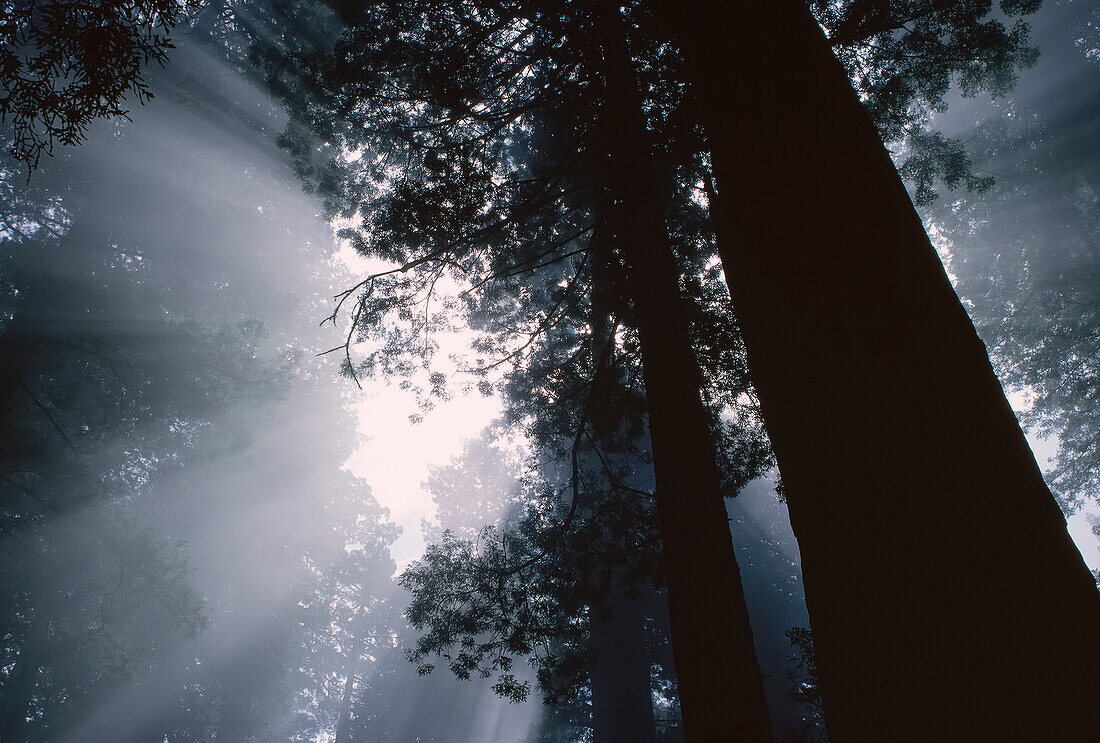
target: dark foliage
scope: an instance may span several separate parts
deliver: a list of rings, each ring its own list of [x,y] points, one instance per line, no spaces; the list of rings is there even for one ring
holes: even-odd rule
[[[170,0],[132,0],[120,3],[95,0],[17,0],[0,6],[0,117],[10,128],[10,155],[34,169],[43,154],[51,155],[55,144],[76,145],[85,139],[89,126],[98,118],[127,116],[126,96],[142,104],[152,96],[142,72],[150,63],[165,64],[171,44],[167,38],[186,5]]]

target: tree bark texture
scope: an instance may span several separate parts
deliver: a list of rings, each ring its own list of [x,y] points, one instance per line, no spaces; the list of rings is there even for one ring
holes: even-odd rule
[[[1072,540],[971,323],[954,291],[886,150],[806,5],[795,0],[741,1],[717,7],[661,1],[658,6],[679,37],[707,126],[720,203],[714,214],[717,230],[734,234],[721,241],[721,255],[797,536],[831,740],[837,743],[872,741],[1094,741],[1100,739],[1100,595]]]
[[[611,222],[615,242],[625,254],[630,268],[628,285],[640,339],[655,472],[658,509],[668,582],[669,610],[685,740],[698,742],[724,740],[771,742],[772,734],[738,568],[727,524],[710,428],[700,395],[701,377],[689,338],[687,317],[678,283],[678,269],[670,249],[658,181],[635,76],[617,3],[600,0],[600,30],[607,94],[605,114],[611,158],[613,208]]]

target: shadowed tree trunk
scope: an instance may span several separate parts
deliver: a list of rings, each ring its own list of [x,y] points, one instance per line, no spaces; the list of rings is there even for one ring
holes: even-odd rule
[[[679,35],[704,113],[718,186],[716,226],[723,234],[721,254],[798,539],[830,737],[837,743],[890,739],[910,741],[1095,741],[1100,730],[1100,595],[1074,544],[965,311],[957,298],[887,153],[807,7],[793,0],[730,3],[721,11],[700,4],[660,3],[666,19]]]
[[[591,643],[596,656],[591,675],[593,730],[595,743],[653,743],[655,739],[655,724],[653,714],[649,667],[645,651],[643,604],[637,596],[629,596],[621,581],[613,577],[604,607],[593,607],[590,625]]]
[[[648,585],[638,585],[632,597],[619,568],[611,567],[604,603],[590,607],[589,642],[595,656],[594,665],[590,670],[593,737],[596,743],[654,743],[656,734],[652,703],[649,663],[645,652],[644,611],[636,591],[651,591]],[[592,239],[593,264],[593,284],[591,303],[591,347],[594,364],[589,405],[589,417],[595,440],[605,450],[614,447],[611,436],[620,423],[621,409],[615,402],[622,394],[622,380],[613,367],[611,359],[615,328],[606,304],[608,287],[608,248],[603,231],[598,228]]]
[[[678,270],[669,246],[659,186],[622,19],[616,2],[598,1],[607,91],[606,120],[615,205],[610,218],[614,243],[621,248],[630,265],[628,286],[640,338],[656,480],[658,509],[668,581],[669,608],[685,738],[691,741],[732,740],[770,743],[772,737],[757,659],[724,509],[709,422],[700,396],[701,378],[689,338],[687,317],[677,280]]]

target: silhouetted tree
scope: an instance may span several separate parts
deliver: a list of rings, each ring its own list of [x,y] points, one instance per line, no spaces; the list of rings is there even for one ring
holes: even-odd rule
[[[767,716],[724,514],[710,418],[700,398],[701,379],[690,344],[688,314],[681,304],[677,265],[669,247],[661,193],[631,61],[617,34],[617,18],[602,26],[595,7],[564,5],[563,17],[533,9],[502,8],[496,23],[464,17],[470,9],[434,7],[427,28],[401,36],[396,29],[419,29],[423,8],[388,6],[350,11],[355,29],[337,48],[335,62],[318,82],[332,82],[334,99],[322,99],[337,116],[318,116],[316,90],[298,85],[288,97],[304,131],[351,149],[391,153],[378,160],[335,163],[335,171],[317,169],[311,141],[292,129],[287,143],[298,148],[302,170],[349,217],[363,209],[373,229],[366,236],[346,232],[364,252],[406,265],[365,280],[366,298],[355,304],[354,319],[361,329],[377,327],[383,318],[414,319],[413,333],[386,328],[389,337],[366,362],[384,370],[400,371],[394,352],[421,340],[412,297],[418,286],[429,294],[439,276],[452,274],[480,288],[499,277],[508,278],[582,248],[579,239],[593,230],[593,217],[607,224],[623,295],[631,302],[642,345],[649,410],[657,465],[658,493],[668,492],[667,506],[659,508],[667,560],[674,633],[680,635],[677,663],[685,720],[692,716],[682,695],[697,695],[701,729],[725,730],[730,698],[743,701],[746,726],[767,728]],[[524,130],[535,111],[559,116],[559,87],[578,91],[594,112],[596,127],[581,128],[581,144],[598,137],[596,147],[557,143],[560,154],[614,152],[610,167],[595,161],[595,178],[577,184],[589,193],[569,199],[568,170],[528,180],[509,170],[521,165],[522,148],[534,144]],[[485,100],[487,108],[461,102],[460,119],[448,119],[456,104],[455,74],[485,91],[468,91],[470,100]],[[555,215],[550,231],[529,233],[533,240],[514,239],[535,210]],[[349,77],[387,86],[398,98],[363,95],[359,88],[343,86]],[[693,567],[705,563],[720,574],[709,594],[693,582],[705,580]],[[367,201],[380,178],[394,185],[380,207]],[[543,48],[554,50],[535,76],[524,70]],[[487,73],[457,61],[479,48]],[[606,188],[616,205],[595,213],[590,205]],[[644,229],[626,219],[624,209],[651,216]],[[717,663],[738,670],[712,678],[708,671]],[[716,646],[702,644],[701,637],[732,637]],[[509,251],[485,253],[483,247],[503,242]],[[620,119],[624,105],[638,109],[633,118]],[[537,19],[526,33],[524,13],[531,11]],[[575,45],[554,46],[565,32]],[[294,77],[279,72],[277,81],[290,86]],[[509,301],[499,291],[490,294],[494,302]],[[522,141],[517,152],[504,133]],[[584,71],[585,78],[571,79],[569,70]],[[423,58],[423,70],[405,61]],[[425,119],[415,116],[423,100]],[[341,169],[351,172],[348,179],[337,178]],[[385,170],[405,157],[408,164]]]
[[[1089,629],[1100,619],[1100,595],[1071,540],[968,317],[960,304],[877,132],[821,30],[805,7],[794,2],[745,3],[713,15],[694,5],[665,14],[679,34],[699,89],[717,181],[716,213],[736,236],[719,244],[803,560],[806,593],[830,735],[837,741],[873,740],[905,718],[904,739],[1041,739],[1055,733],[1067,740],[1087,740],[1096,729],[1094,668],[1100,641]],[[914,699],[922,700],[918,719],[909,714]]]

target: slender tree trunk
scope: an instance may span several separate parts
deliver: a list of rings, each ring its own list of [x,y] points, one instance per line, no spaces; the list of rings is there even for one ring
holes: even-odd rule
[[[591,688],[594,743],[654,743],[656,734],[652,705],[649,666],[645,652],[644,631],[644,611],[638,596],[630,597],[619,579],[613,579],[606,603],[601,607],[593,607],[590,625],[590,641],[597,657],[591,673]]]
[[[724,509],[708,419],[700,397],[701,377],[690,343],[687,318],[678,284],[678,270],[669,246],[660,193],[633,68],[626,44],[624,24],[616,2],[600,0],[600,29],[607,89],[606,122],[611,153],[614,240],[630,263],[628,284],[640,338],[656,479],[658,509],[669,588],[669,608],[685,738],[694,742],[728,740],[763,742],[773,740],[745,602]]]
[[[656,732],[652,706],[649,664],[645,650],[644,625],[645,613],[636,593],[645,587],[638,585],[632,597],[622,575],[622,569],[611,566],[604,602],[591,607],[589,627],[589,644],[595,655],[594,665],[590,670],[593,735],[595,743],[655,743]],[[593,284],[591,302],[591,349],[593,361],[591,394],[588,406],[590,423],[595,439],[605,451],[613,451],[612,433],[621,423],[621,409],[616,403],[623,393],[622,380],[613,368],[610,350],[614,341],[614,326],[606,303],[608,248],[603,232],[598,227],[591,246],[593,262]]]
[[[721,242],[721,253],[798,540],[830,735],[833,741],[1095,741],[1100,733],[1100,594],[1074,545],[991,367],[882,143],[804,3],[793,0],[730,3],[723,9],[660,0],[667,24],[678,33],[703,109],[721,201],[715,226],[737,232]]]
[[[343,689],[339,716],[334,735],[334,743],[348,743],[350,734],[350,727],[355,683],[364,649],[359,642],[354,642],[355,646],[348,660],[347,667],[347,674]]]

